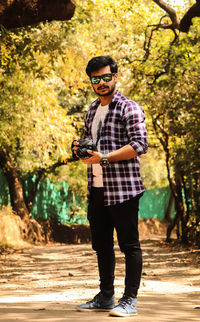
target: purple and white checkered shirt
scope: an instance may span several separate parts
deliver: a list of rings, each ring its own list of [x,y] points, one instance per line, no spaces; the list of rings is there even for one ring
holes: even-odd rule
[[[145,120],[143,108],[135,102],[125,97],[117,90],[115,93],[109,106],[109,110],[106,116],[100,135],[100,152],[103,154],[108,154],[109,152],[114,151],[128,144],[130,144],[139,155],[146,153],[148,148],[147,137],[147,133],[144,120]],[[103,169],[104,198],[105,206],[115,205],[115,204],[124,202],[144,192],[144,186],[143,186],[140,174],[140,163],[139,156],[130,160],[128,160],[113,162],[107,167]],[[92,124],[97,108],[100,103],[100,99],[96,99],[91,105],[85,120],[85,137],[92,138],[91,131]],[[91,191],[93,177],[92,172],[92,166],[88,164],[88,200],[90,197],[90,189]]]

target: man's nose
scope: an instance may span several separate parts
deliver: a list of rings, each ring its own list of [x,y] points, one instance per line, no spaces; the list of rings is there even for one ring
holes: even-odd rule
[[[102,84],[106,82],[102,79],[104,78],[100,78],[100,83],[98,84]]]
[[[101,78],[100,81],[99,85],[101,85],[105,84],[105,80],[104,82],[103,78]]]

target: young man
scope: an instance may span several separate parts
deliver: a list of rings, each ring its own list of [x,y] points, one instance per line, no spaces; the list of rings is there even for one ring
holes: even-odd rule
[[[90,79],[91,85],[98,97],[91,105],[85,119],[85,137],[92,138],[97,144],[98,152],[88,151],[92,156],[81,160],[88,165],[88,217],[92,238],[92,248],[96,250],[100,280],[100,292],[90,301],[78,306],[78,310],[111,310],[109,314],[113,316],[131,316],[137,313],[137,294],[140,283],[142,267],[142,258],[138,230],[138,216],[139,200],[143,193],[144,189],[140,175],[139,155],[147,152],[147,134],[144,121],[144,111],[138,104],[122,95],[116,88],[118,67],[115,61],[109,56],[99,56],[90,60],[87,65],[86,72]],[[116,230],[120,249],[125,255],[125,288],[124,293],[117,306],[114,307],[114,280],[115,260],[113,236],[114,227]]]

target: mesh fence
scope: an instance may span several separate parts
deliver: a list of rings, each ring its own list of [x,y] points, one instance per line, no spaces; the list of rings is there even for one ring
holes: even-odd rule
[[[69,185],[65,182],[59,182],[55,183],[47,179],[39,183],[39,188],[35,200],[32,214],[34,219],[49,219],[61,222],[62,223],[81,224],[86,223],[87,219],[86,217],[87,205],[82,203],[80,198],[78,195],[74,195],[70,189]],[[154,218],[161,220],[164,218],[168,205],[170,197],[170,190],[168,186],[163,188],[157,188],[146,191],[140,200],[139,218]],[[8,186],[5,177],[0,173],[0,208],[4,205],[10,205],[10,200]],[[26,188],[28,192],[34,180],[33,177],[26,180]],[[173,208],[172,215],[173,217],[174,210]]]

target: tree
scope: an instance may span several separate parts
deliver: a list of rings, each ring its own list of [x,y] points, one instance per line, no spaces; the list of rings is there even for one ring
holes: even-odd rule
[[[75,8],[74,2],[71,0],[20,0],[0,0],[0,24],[4,26],[4,28],[8,29],[22,27],[35,24],[43,21],[62,20],[68,20],[73,16]]]
[[[170,235],[172,230],[176,225],[178,235],[184,243],[193,240],[199,245],[199,216],[200,194],[199,188],[200,176],[200,163],[199,159],[200,143],[200,134],[198,122],[199,116],[199,79],[200,61],[198,57],[199,47],[198,39],[199,27],[195,22],[190,34],[179,37],[175,43],[167,41],[167,37],[163,37],[162,41],[160,41],[160,30],[157,34],[158,38],[152,41],[150,54],[147,60],[142,64],[143,68],[143,72],[147,80],[141,88],[141,94],[146,101],[148,108],[148,112],[151,116],[155,132],[162,145],[166,155],[166,163],[168,171],[168,178],[175,201],[176,215],[167,232],[167,240],[170,240]]]
[[[37,186],[40,179],[57,167],[65,163],[65,159],[69,156],[71,142],[74,136],[73,118],[67,115],[66,111],[61,107],[57,97],[58,96],[54,82],[51,78],[51,73],[48,69],[38,72],[41,62],[38,58],[34,49],[35,43],[30,41],[30,47],[26,49],[30,34],[23,31],[18,34],[11,33],[4,35],[4,41],[1,47],[2,51],[0,83],[1,92],[0,101],[0,163],[1,169],[6,177],[8,182],[12,208],[27,224],[29,237],[37,238],[34,229],[39,226],[34,222],[30,221],[31,212],[37,190]],[[25,183],[25,176],[29,173],[34,174],[33,189],[27,194]],[[43,56],[43,63],[46,58]]]

